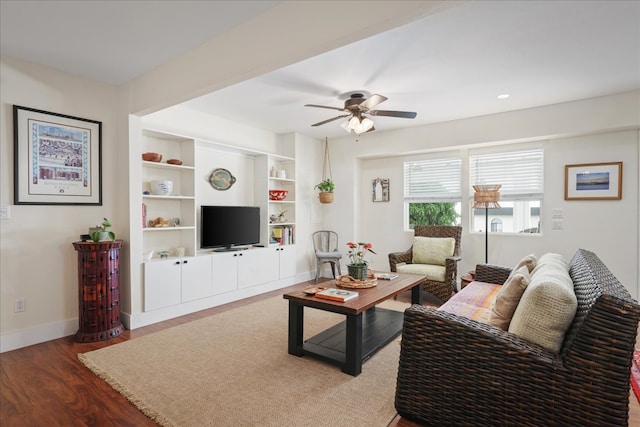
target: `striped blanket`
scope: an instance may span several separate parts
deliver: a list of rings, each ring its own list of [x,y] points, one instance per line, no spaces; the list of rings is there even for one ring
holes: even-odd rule
[[[501,285],[487,283],[474,281],[469,284],[440,307],[439,309],[450,313],[459,315],[480,322],[487,323],[491,314],[491,310],[495,304],[496,299],[496,295],[501,288]]]

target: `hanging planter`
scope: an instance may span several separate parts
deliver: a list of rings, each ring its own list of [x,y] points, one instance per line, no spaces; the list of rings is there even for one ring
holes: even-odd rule
[[[319,199],[321,203],[332,203],[334,200],[334,196],[333,192],[335,188],[335,185],[331,178],[331,172],[328,143],[328,140],[325,136],[325,150],[324,154],[323,175],[323,180],[313,188],[317,188],[320,192],[319,195]],[[328,169],[328,175],[326,174]]]
[[[334,194],[331,192],[320,192],[319,195],[319,199],[321,203],[332,203],[334,200]]]

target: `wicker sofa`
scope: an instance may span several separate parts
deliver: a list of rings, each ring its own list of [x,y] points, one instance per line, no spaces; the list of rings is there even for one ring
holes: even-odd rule
[[[403,418],[427,425],[463,426],[627,426],[630,383],[630,370],[640,314],[640,306],[594,253],[579,249],[569,263],[569,273],[577,299],[577,310],[557,354],[503,330],[441,310],[415,305],[406,310],[403,331],[395,401],[397,411]],[[475,280],[503,284],[511,269],[486,265],[478,265]]]

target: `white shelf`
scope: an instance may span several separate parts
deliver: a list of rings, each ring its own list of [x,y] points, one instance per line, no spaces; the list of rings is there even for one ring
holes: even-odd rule
[[[142,199],[155,199],[176,200],[195,200],[195,196],[184,196],[178,195],[174,196],[170,195],[167,196],[159,195],[144,194]]]
[[[295,201],[293,200],[285,200],[281,201],[273,200],[269,200],[269,203],[278,204],[295,204]]]
[[[277,182],[287,182],[291,183],[295,182],[295,179],[285,178],[269,177],[270,180]]]
[[[143,166],[161,169],[174,170],[195,170],[195,167],[193,166],[180,165],[176,165],[165,163],[160,162],[142,161]]]
[[[153,232],[168,231],[193,230],[196,228],[193,226],[177,226],[175,227],[169,226],[167,227],[145,227],[144,226],[143,231]]]

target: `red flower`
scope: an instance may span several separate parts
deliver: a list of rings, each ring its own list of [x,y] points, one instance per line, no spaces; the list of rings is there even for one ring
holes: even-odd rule
[[[350,241],[346,243],[350,249],[348,252],[348,256],[350,260],[350,265],[362,265],[366,263],[364,256],[367,252],[372,252],[370,253],[376,254],[372,249],[372,243],[362,243],[364,242],[355,243]]]

